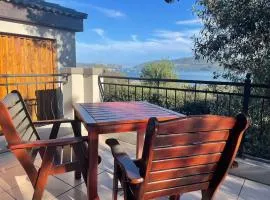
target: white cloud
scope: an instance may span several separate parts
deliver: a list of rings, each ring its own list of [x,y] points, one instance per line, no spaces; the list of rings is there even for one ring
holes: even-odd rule
[[[138,36],[134,34],[132,34],[131,37],[133,41],[138,41]]]
[[[173,40],[181,40],[185,38],[183,37],[187,36],[182,32],[175,31],[161,30],[156,30],[154,34],[154,36],[155,36],[162,39]]]
[[[131,40],[116,40],[108,39],[102,43],[97,44],[89,43],[77,42],[78,45],[82,47],[87,48],[90,50],[103,51],[108,51],[112,50],[123,51],[142,52],[153,51],[166,51],[164,50],[173,51],[190,51],[191,45],[192,47],[192,42],[190,32],[178,32],[163,30],[157,30],[159,31],[154,31],[153,36],[155,36],[142,41],[137,40],[137,35],[131,35]],[[99,29],[94,31],[100,31]]]
[[[169,58],[173,57],[177,58],[183,56],[191,56],[192,52],[193,42],[191,38],[193,32],[197,32],[195,30],[183,31],[157,30],[152,33],[152,37],[147,38],[143,40],[138,40],[136,35],[131,35],[131,38],[128,40],[114,40],[106,37],[101,43],[89,43],[81,42],[77,41],[77,53],[79,61],[90,62],[112,63],[123,64],[128,64],[132,65],[144,62],[146,61],[164,58]],[[87,58],[89,60],[84,60]]]
[[[108,17],[115,18],[122,18],[126,16],[127,15],[122,12],[114,9],[110,9],[102,7],[91,5],[92,8],[102,13]]]
[[[191,37],[198,33],[199,31],[199,29],[189,29],[191,30],[179,31],[161,30],[156,30],[153,35],[159,39],[157,40],[164,40],[171,41],[182,42],[184,44],[190,45],[192,42]]]
[[[100,36],[100,37],[104,38],[105,31],[103,29],[99,28],[96,28],[91,30]]]
[[[192,25],[201,24],[202,23],[200,19],[193,19],[191,20],[180,20],[176,21],[176,24],[179,25]]]
[[[86,3],[80,2],[77,0],[46,0],[53,3],[60,4],[60,5],[72,8],[72,7],[78,9],[82,10],[85,12],[86,12],[91,8],[103,14],[108,17],[115,18],[121,18],[126,17],[126,14],[120,11],[115,9],[111,9],[103,7],[93,5],[90,3]]]

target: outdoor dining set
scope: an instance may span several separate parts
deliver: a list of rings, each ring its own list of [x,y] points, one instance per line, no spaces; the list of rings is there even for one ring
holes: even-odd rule
[[[66,119],[38,121],[33,122],[21,95],[18,91],[11,91],[0,103],[0,126],[7,142],[9,150],[13,153],[24,169],[34,189],[33,199],[38,200],[42,198],[49,176],[74,171],[76,178],[83,177],[87,188],[87,196],[89,200],[95,200],[99,199],[97,188],[98,184],[98,166],[102,159],[98,154],[99,140],[99,134],[119,133],[126,134],[137,131],[137,159],[131,159],[115,138],[107,139],[106,143],[110,148],[114,159],[113,186],[113,199],[117,200],[120,181],[125,200],[136,200],[153,199],[166,196],[173,200],[180,199],[182,194],[193,191],[201,191],[203,200],[213,199],[219,187],[226,176],[230,167],[234,161],[244,133],[248,127],[249,123],[245,115],[241,113],[235,117],[229,117],[214,115],[187,116],[144,101],[87,103],[73,103],[74,119]],[[70,123],[74,133],[74,137],[58,138],[58,134],[61,123]],[[49,140],[42,140],[36,127],[52,124]],[[42,160],[40,168],[36,169],[34,162],[38,154]],[[82,124],[88,132],[88,136],[82,136]]]

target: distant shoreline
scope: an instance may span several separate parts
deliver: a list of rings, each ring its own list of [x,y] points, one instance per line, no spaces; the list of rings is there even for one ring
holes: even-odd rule
[[[215,63],[208,63],[207,61],[203,60],[196,60],[192,57],[188,57],[186,58],[182,58],[170,60],[175,65],[175,69],[176,73],[178,79],[189,80],[215,81],[228,81],[222,78],[217,79],[213,79],[213,72],[222,70],[222,68]],[[114,72],[119,72],[131,77],[140,77],[140,73],[143,67],[148,64],[154,62],[158,62],[161,60],[156,60],[147,62],[131,67],[125,67],[124,65],[118,64],[109,64],[87,63],[77,63],[77,67],[100,67],[106,69],[110,69]]]
[[[222,78],[214,79],[213,76],[213,71],[194,71],[187,70],[189,71],[183,70],[181,71],[177,71],[176,74],[178,79],[187,80],[193,80],[210,81],[229,81]],[[131,71],[122,71],[126,76],[133,77],[140,77],[140,73],[139,72]]]

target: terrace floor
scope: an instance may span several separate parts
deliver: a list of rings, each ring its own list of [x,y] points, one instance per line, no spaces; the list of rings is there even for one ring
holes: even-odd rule
[[[0,200],[30,200],[32,197],[33,189],[23,169],[15,158],[11,153],[7,152],[7,153],[0,154]],[[228,175],[216,197],[217,200],[270,200],[270,186],[255,182],[232,175]],[[74,180],[74,173],[67,173],[61,175],[51,176],[47,185],[45,194],[43,199],[49,200],[53,199],[66,200],[82,200],[87,199],[85,185],[82,180]],[[109,149],[105,143],[106,138],[116,135],[107,135],[105,136],[100,136],[100,144],[99,153],[102,158],[102,162],[99,166],[99,173],[98,177],[99,181],[98,190],[100,198],[102,200],[112,199],[112,181],[113,159]],[[130,143],[120,141],[124,148],[131,157],[135,157],[135,145]],[[181,199],[186,200],[197,200],[201,199],[200,191],[184,194]],[[61,128],[61,135],[70,135],[70,128]],[[37,159],[35,163],[37,166],[40,165],[40,159]],[[123,199],[121,192],[119,195],[119,199]],[[125,135],[131,138],[135,136],[129,135],[131,136]],[[45,131],[45,129],[39,132]]]

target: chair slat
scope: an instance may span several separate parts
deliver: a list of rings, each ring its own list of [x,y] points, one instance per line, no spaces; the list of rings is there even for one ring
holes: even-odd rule
[[[162,148],[154,149],[153,152],[153,160],[159,160],[169,158],[173,158],[189,156],[206,154],[210,154],[223,152],[226,142],[217,142],[215,143],[209,143],[196,145],[182,146],[168,147],[167,149],[166,147]]]
[[[2,101],[8,109],[9,112],[13,122],[14,127],[15,127],[18,134],[18,135],[22,141],[33,141],[39,138],[37,134],[36,130],[30,118],[27,113],[28,112],[25,107],[21,98],[18,93],[9,93]]]
[[[31,132],[29,131],[29,134],[27,134],[27,136],[30,136],[25,138],[27,138],[26,141],[36,141],[37,139],[36,135],[35,135],[35,132],[33,131]],[[25,137],[25,136],[24,137]],[[23,138],[24,139],[24,138]]]
[[[154,161],[152,162],[152,166],[151,171],[163,170],[177,168],[183,167],[200,165],[207,164],[216,163],[220,160],[221,154],[222,153],[216,153],[218,154],[201,155],[197,156],[185,157],[181,158],[169,159]]]
[[[24,118],[17,120],[16,119],[14,120],[13,121],[16,128],[19,133],[21,130],[24,130],[22,129],[30,124],[29,121],[26,116]],[[25,126],[22,126],[23,125]]]
[[[31,129],[31,125],[29,124],[25,125],[27,126],[20,127],[19,133],[20,131],[21,134],[22,139],[26,133],[28,129]]]
[[[213,174],[211,173],[209,174],[197,175],[174,179],[165,180],[154,182],[148,183],[146,186],[146,191],[154,191],[159,190],[172,188],[182,186],[189,185],[193,184],[206,182],[211,180],[213,176]]]
[[[63,149],[63,154],[62,163],[61,164],[67,163],[71,162],[71,146],[67,145],[68,146],[64,146]]]
[[[209,182],[205,182],[205,183],[194,184],[185,186],[176,187],[168,189],[154,191],[148,192],[144,195],[145,200],[146,199],[151,199],[162,196],[168,196],[174,194],[181,194],[193,191],[199,190],[203,190],[208,188],[209,186]]]
[[[18,111],[10,112],[13,120],[19,115],[23,113],[24,113],[24,116],[21,117],[23,117],[26,116],[24,112],[24,110],[22,106]]]
[[[61,146],[60,146],[56,147],[56,148],[54,156],[54,164],[57,165],[61,165],[63,162],[62,157],[63,159],[63,147]]]
[[[157,181],[166,180],[170,179],[183,177],[187,176],[203,174],[207,173],[211,173],[215,171],[217,166],[217,164],[209,164],[205,165],[201,165],[197,166],[180,168],[167,170],[150,172],[149,177],[149,182],[153,182]]]
[[[159,134],[171,134],[178,133],[176,134],[183,133],[193,133],[202,132],[215,131],[232,129],[234,127],[235,123],[235,119],[230,117],[218,116],[212,116],[208,115],[210,116],[194,116],[189,118],[185,118],[181,120],[179,120],[177,124],[173,121],[169,122],[160,123],[159,132]]]
[[[12,107],[21,102],[20,98],[17,93],[9,93],[2,101],[6,106],[7,104],[8,109],[12,108]]]
[[[229,135],[229,131],[210,131],[208,132],[186,133],[179,134],[175,134],[159,135],[156,138],[154,142],[154,146],[156,147],[169,146],[184,145],[188,145],[196,143],[213,142],[221,141],[225,141],[228,139]],[[180,131],[181,130],[177,131],[180,132]]]

